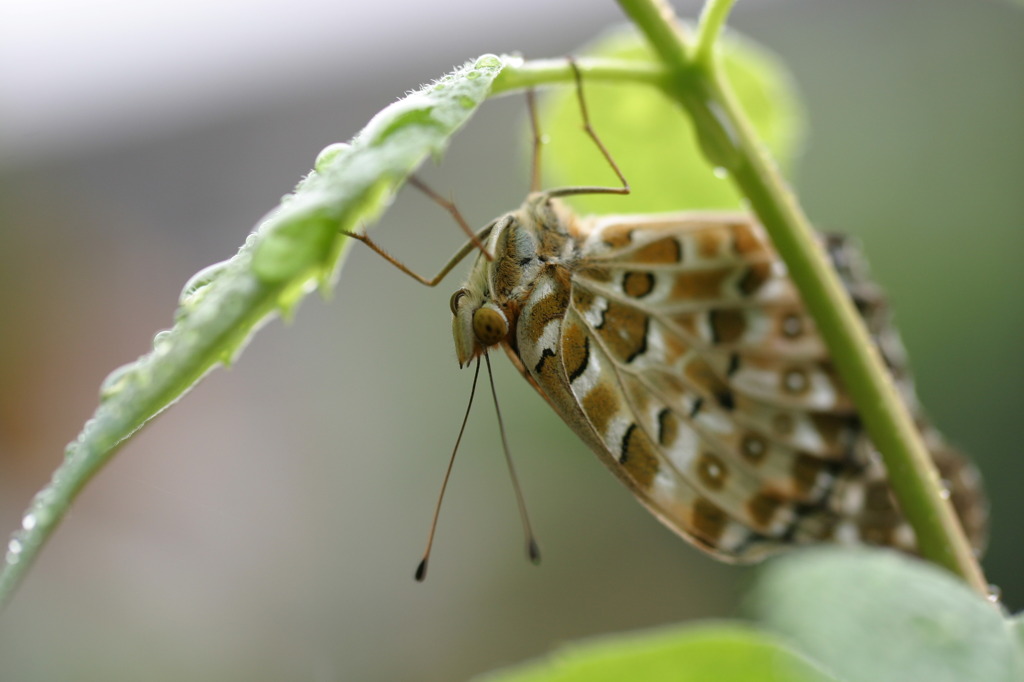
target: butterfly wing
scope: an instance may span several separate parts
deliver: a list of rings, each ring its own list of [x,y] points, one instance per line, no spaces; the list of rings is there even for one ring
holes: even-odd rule
[[[931,455],[974,551],[980,555],[987,544],[988,524],[988,505],[979,472],[969,459],[945,441],[941,434],[927,419],[917,398],[905,350],[892,320],[892,313],[880,289],[870,280],[868,267],[855,241],[842,235],[825,234],[822,239],[832,262],[865,323],[895,381],[896,386],[914,416],[916,424]],[[886,528],[903,521],[894,499],[890,492],[881,458],[865,432],[859,434],[859,448],[866,452],[867,466],[860,477],[848,482],[840,481],[849,490],[840,492],[839,497],[847,496],[847,512],[857,525],[868,530],[880,526],[883,540]],[[858,509],[857,499],[863,500]]]
[[[666,216],[582,219],[569,228],[578,246],[572,267],[550,267],[539,276],[520,314],[516,352],[521,369],[564,419],[658,518],[702,549],[729,560],[755,560],[783,546],[834,539],[892,545],[913,551],[914,538],[891,496],[879,458],[782,263],[761,227],[742,214],[709,213]],[[852,244],[837,237],[823,241],[891,367],[907,402],[919,412],[899,340],[879,290],[869,281]],[[977,545],[983,542],[985,516],[978,475],[922,418],[919,422],[940,467],[945,471],[966,527]]]

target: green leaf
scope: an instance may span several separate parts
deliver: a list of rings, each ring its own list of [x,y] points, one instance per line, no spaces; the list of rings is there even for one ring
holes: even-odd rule
[[[82,487],[132,434],[181,396],[217,364],[228,364],[240,353],[249,337],[276,312],[287,314],[318,284],[326,292],[336,273],[348,239],[338,230],[352,230],[360,223],[373,220],[386,205],[395,190],[426,156],[440,154],[447,142],[489,94],[491,83],[510,60],[487,54],[382,110],[349,145],[330,145],[318,156],[315,169],[267,216],[232,259],[201,270],[184,287],[172,329],[157,333],[151,353],[113,372],[102,384],[100,406],[67,451],[49,486],[38,494],[23,517],[22,528],[11,538],[0,578],[0,604],[5,602]]]
[[[675,627],[635,634],[607,637],[563,648],[541,661],[477,678],[476,682],[669,682],[812,682],[835,682],[835,678],[828,676],[770,635],[739,624],[720,623],[698,627]]]
[[[932,682],[1012,682],[1024,679],[1024,666],[1019,645],[1010,622],[1002,616],[997,607],[978,596],[959,579],[932,564],[884,550],[843,550],[831,548],[800,551],[772,562],[762,574],[751,602],[761,619],[835,674],[850,682],[903,682],[923,679]]]
[[[1013,633],[1017,640],[1018,652],[1019,656],[1024,660],[1024,613],[1019,613],[1010,620],[1010,626]]]
[[[629,213],[741,207],[741,198],[731,183],[716,174],[698,146],[690,117],[658,90],[641,84],[588,82],[584,76],[584,93],[592,125],[633,188],[630,197],[588,195],[570,198],[577,210],[598,213]],[[799,148],[803,125],[802,109],[788,73],[775,57],[749,40],[730,32],[720,42],[726,72],[738,99],[758,135],[784,169],[788,168]],[[540,120],[543,131],[549,139],[543,150],[545,165],[544,186],[618,184],[610,167],[587,136],[581,132],[580,110],[573,88],[561,88],[545,99]],[[650,48],[631,31],[617,32],[584,51],[587,55],[652,62]]]

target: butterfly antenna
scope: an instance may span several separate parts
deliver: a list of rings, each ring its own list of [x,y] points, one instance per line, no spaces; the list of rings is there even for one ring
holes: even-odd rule
[[[541,186],[540,169],[541,165],[541,159],[542,137],[540,133],[536,104],[535,92],[533,88],[529,88],[526,92],[526,99],[532,137],[531,182],[530,191],[535,192],[539,191]]]
[[[497,416],[504,453],[515,493],[526,540],[528,559],[535,564],[540,564],[540,551],[529,520],[520,484],[514,468],[508,445],[506,434],[496,392],[489,356],[485,352],[484,357],[486,362],[491,390]]]
[[[469,399],[463,421],[449,461],[435,509],[428,537],[426,549],[422,559],[415,572],[415,581],[422,582],[425,578],[439,517],[442,502],[453,468],[454,461],[467,423],[474,397],[480,368],[480,363],[478,357]]]

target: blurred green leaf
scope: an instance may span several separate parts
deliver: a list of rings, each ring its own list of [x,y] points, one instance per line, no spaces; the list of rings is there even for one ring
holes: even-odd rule
[[[621,636],[607,637],[564,648],[544,660],[477,678],[476,682],[748,682],[837,682],[771,636],[740,624],[721,623],[697,627],[678,627]]]
[[[711,165],[700,150],[688,115],[654,88],[637,84],[588,82],[584,78],[584,93],[592,125],[634,189],[630,197],[590,195],[572,197],[569,201],[580,211],[599,213],[628,213],[741,207],[741,198],[730,182],[715,175]],[[735,93],[758,134],[785,171],[799,149],[803,126],[802,108],[788,72],[775,57],[749,40],[729,31],[721,41],[725,66]],[[543,187],[601,184],[619,186],[613,172],[589,138],[581,132],[580,112],[574,88],[559,88],[544,99],[540,119],[542,132],[550,139],[543,149],[544,171]],[[582,52],[589,56],[649,61],[654,59],[647,45],[631,30],[615,32]]]
[[[1023,658],[1024,656],[1024,613],[1020,613],[1011,619],[1011,627],[1017,639],[1019,652]]]
[[[772,562],[762,574],[750,603],[762,620],[832,672],[850,682],[906,682],[913,679],[934,682],[1013,682],[1024,679],[1024,661],[1010,622],[999,611],[950,574],[934,565],[885,550],[827,548],[797,552]]]

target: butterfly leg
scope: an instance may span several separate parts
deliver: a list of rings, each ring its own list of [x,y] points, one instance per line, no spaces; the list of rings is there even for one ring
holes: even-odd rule
[[[341,233],[365,244],[387,261],[404,273],[428,287],[434,287],[460,262],[469,254],[478,248],[478,244],[487,237],[494,224],[494,222],[473,235],[473,239],[465,244],[444,266],[433,278],[427,278],[417,273],[391,255],[366,235],[342,230]]]
[[[529,88],[526,92],[526,99],[533,142],[531,165],[531,178],[530,191],[535,192],[539,191],[541,186],[540,169],[541,161],[542,137],[539,128],[538,118],[536,109],[535,92],[533,88]]]
[[[475,249],[480,250],[488,261],[493,260],[483,243],[495,223],[490,224],[475,234],[452,200],[446,199],[438,194],[415,175],[410,175],[407,181],[448,212],[464,232],[469,236],[469,240],[433,278],[427,278],[415,272],[403,263],[391,255],[366,235],[342,230],[341,233],[362,242],[401,271],[424,285],[431,287],[435,286],[462,260]]]
[[[631,192],[629,184],[607,149],[591,125],[588,111],[583,91],[582,76],[576,62],[571,56],[567,58],[574,75],[577,97],[579,102],[584,132],[590,137],[612,169],[621,183],[623,187],[607,187],[591,186],[567,187],[548,191],[547,195],[553,197],[586,194],[616,194],[627,195]]]
[[[493,260],[492,256],[488,253],[480,238],[475,234],[452,200],[443,198],[415,175],[408,177],[408,182],[419,190],[449,213],[474,245],[478,249],[483,252],[488,261]]]

